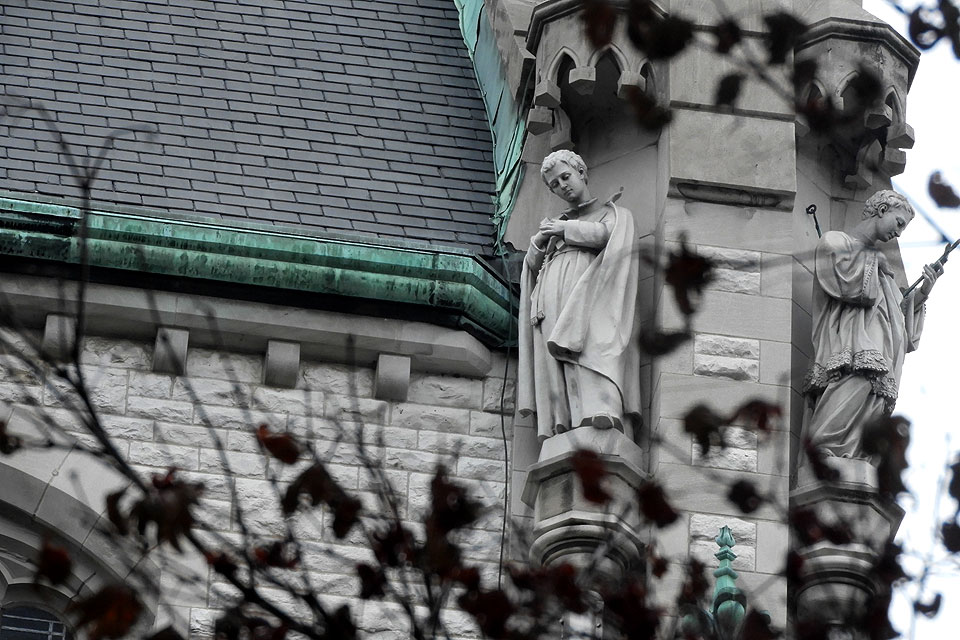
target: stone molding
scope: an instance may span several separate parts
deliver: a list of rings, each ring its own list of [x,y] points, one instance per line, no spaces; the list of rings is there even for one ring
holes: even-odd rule
[[[86,289],[86,335],[119,335],[129,339],[156,340],[158,327],[173,327],[189,332],[190,346],[224,349],[245,353],[266,353],[269,341],[280,338],[300,343],[300,358],[373,366],[382,352],[410,357],[413,370],[481,377],[491,372],[492,352],[476,338],[462,330],[439,327],[428,323],[235,300],[192,294],[147,290],[108,284],[91,283]],[[76,307],[76,287],[64,287],[55,279],[17,274],[0,279],[0,304],[15,312],[17,321],[28,327],[43,327],[48,315]]]

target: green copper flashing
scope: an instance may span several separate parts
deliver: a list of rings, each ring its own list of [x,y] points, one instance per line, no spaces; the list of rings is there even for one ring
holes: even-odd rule
[[[513,96],[513,92],[504,72],[495,34],[488,17],[484,0],[453,0],[460,14],[460,26],[462,35],[472,62],[483,99],[493,141],[493,151],[496,179],[495,213],[493,219],[496,230],[496,250],[501,253],[505,250],[503,238],[509,216],[515,204],[523,174],[523,165],[521,159],[526,133],[526,122]]]
[[[507,286],[478,259],[463,252],[432,247],[386,245],[358,240],[312,236],[273,227],[245,228],[222,225],[215,221],[174,219],[112,212],[90,211],[87,217],[86,244],[89,266],[285,290],[305,294],[341,296],[370,301],[414,305],[438,314],[457,316],[459,325],[478,335],[490,346],[504,346],[512,335],[510,309],[517,306]],[[80,209],[0,197],[0,255],[73,264],[81,263]]]

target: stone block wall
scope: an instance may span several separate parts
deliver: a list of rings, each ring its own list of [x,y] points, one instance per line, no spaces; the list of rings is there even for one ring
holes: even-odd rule
[[[401,518],[413,526],[429,506],[429,486],[436,464],[445,463],[453,479],[466,485],[486,507],[484,517],[462,537],[465,558],[479,565],[485,587],[496,585],[506,484],[502,425],[510,441],[513,386],[506,386],[506,416],[500,411],[504,357],[495,355],[490,377],[482,379],[413,371],[406,402],[381,401],[374,397],[374,370],[368,367],[312,361],[301,362],[296,389],[282,389],[263,384],[263,356],[190,347],[184,376],[152,372],[153,343],[92,336],[84,339],[81,361],[95,407],[119,451],[143,474],[160,473],[175,465],[183,476],[206,485],[198,513],[208,539],[242,540],[237,518],[241,515],[254,537],[275,538],[285,534],[275,480],[291,480],[307,463],[287,467],[261,454],[253,431],[262,423],[277,431],[289,431],[310,442],[333,476],[363,502],[368,513],[383,512],[376,496],[381,484],[362,464],[357,443],[363,443],[397,493]],[[305,562],[316,589],[330,606],[349,603],[356,622],[369,632],[390,631],[392,638],[404,628],[402,613],[380,602],[360,600],[354,564],[373,559],[358,529],[340,541],[332,534],[330,514],[319,507],[291,521],[305,548]],[[157,625],[172,622],[191,635],[210,636],[219,609],[229,604],[231,589],[209,570],[202,558],[171,553],[160,563],[165,602],[157,611]],[[1,355],[0,397],[13,430],[43,413],[83,442],[89,442],[69,404],[75,399],[61,384],[46,385],[13,355]],[[453,611],[446,617],[453,637],[475,637],[478,632],[465,614]],[[103,496],[95,488],[86,496],[95,512],[103,511]],[[285,595],[267,587],[284,604]],[[178,575],[194,576],[186,583]]]
[[[798,388],[803,363],[794,354],[792,267],[794,263],[789,237],[793,225],[791,212],[668,200],[664,214],[664,247],[675,252],[683,236],[691,250],[712,260],[716,277],[704,290],[698,312],[693,317],[693,339],[671,354],[655,362],[653,408],[650,415],[651,443],[651,474],[664,486],[671,503],[683,513],[677,523],[655,535],[658,552],[677,559],[698,558],[711,567],[717,567],[715,538],[723,525],[730,526],[736,539],[734,567],[740,576],[737,584],[748,593],[749,602],[771,612],[775,625],[786,626],[786,583],[777,575],[783,569],[789,531],[783,520],[788,499],[791,409],[799,403]],[[742,404],[757,398],[780,406],[784,416],[771,433],[762,435],[736,421],[724,431],[724,448],[713,447],[705,454],[684,427],[684,416],[699,403],[728,418]],[[747,480],[771,499],[756,511],[746,515],[726,498],[729,486],[739,480]],[[682,329],[685,321],[668,289],[664,291],[658,314],[664,330]],[[667,606],[675,596],[683,576],[678,566],[666,576],[656,596]]]

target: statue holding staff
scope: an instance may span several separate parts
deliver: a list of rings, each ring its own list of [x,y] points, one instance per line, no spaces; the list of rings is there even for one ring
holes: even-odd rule
[[[915,215],[913,209],[902,195],[890,190],[876,192],[866,201],[861,220],[850,233],[830,231],[823,235],[816,249],[813,301],[813,332],[814,360],[804,382],[804,392],[814,408],[805,427],[805,434],[815,446],[828,455],[858,459],[866,459],[861,442],[864,425],[892,412],[895,404],[905,354],[917,348],[925,314],[924,304],[942,270],[941,262],[924,266],[921,286],[911,289],[905,298],[895,283],[892,269],[877,245],[898,237]]]
[[[571,205],[560,217],[543,219],[529,246],[522,270],[519,343],[518,408],[521,415],[535,414],[540,440],[577,427],[616,428],[631,438],[640,421],[639,351],[636,337],[637,315],[636,305],[639,265],[632,213],[614,204],[616,197],[602,203],[590,196],[586,166],[581,158],[569,150],[560,150],[545,157],[540,173],[549,190]]]

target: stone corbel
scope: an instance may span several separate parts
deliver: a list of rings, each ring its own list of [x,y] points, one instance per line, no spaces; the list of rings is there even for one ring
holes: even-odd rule
[[[189,339],[189,330],[169,327],[158,327],[156,335],[153,360],[153,372],[179,375],[184,375]]]
[[[880,168],[880,163],[883,150],[879,140],[873,140],[870,144],[861,148],[857,156],[854,172],[846,176],[844,180],[846,187],[853,189],[864,189],[870,186],[873,182],[875,170]]]
[[[44,357],[54,362],[68,362],[72,356],[76,331],[76,317],[62,314],[48,314],[46,317],[41,346],[41,351]]]
[[[899,149],[910,149],[913,147],[915,140],[914,130],[912,126],[903,122],[891,124],[887,134],[887,146]]]
[[[263,379],[264,384],[284,388],[295,388],[299,377],[300,353],[300,343],[275,340],[269,340],[264,358]]]
[[[596,85],[596,67],[588,66],[572,68],[569,73],[568,80],[570,87],[580,95],[589,95],[593,93]]]
[[[374,397],[381,400],[389,400],[403,402],[407,400],[409,390],[411,366],[411,360],[409,356],[405,356],[389,354],[380,354],[378,358],[374,383]]]
[[[561,103],[561,95],[559,86],[549,78],[540,82],[535,89],[533,102],[535,106],[553,108],[559,107]]]
[[[527,120],[527,129],[530,134],[535,135],[541,135],[548,132],[553,129],[553,116],[552,109],[541,106],[537,106],[529,109]]]
[[[906,160],[906,153],[901,149],[892,147],[888,145],[884,151],[883,158],[881,162],[881,169],[885,175],[892,176],[899,175],[905,170]]]
[[[881,129],[890,126],[893,121],[893,109],[889,106],[885,104],[879,104],[867,110],[864,115],[864,125],[866,129],[871,130]]]
[[[617,95],[620,99],[627,99],[631,90],[638,90],[645,93],[647,89],[647,84],[646,79],[640,73],[626,70],[622,70],[618,80]]]

